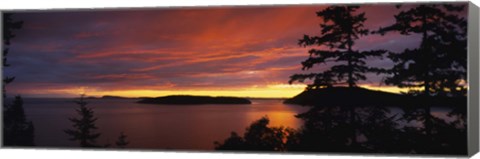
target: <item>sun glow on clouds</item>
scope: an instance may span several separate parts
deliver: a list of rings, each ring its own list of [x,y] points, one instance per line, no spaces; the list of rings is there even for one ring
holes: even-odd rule
[[[25,22],[23,28],[15,31],[17,35],[12,42],[8,59],[13,66],[4,70],[5,75],[18,77],[9,85],[8,92],[24,96],[65,97],[74,97],[84,93],[90,96],[112,95],[130,97],[146,96],[151,97],[180,94],[222,96],[253,97],[277,97],[284,98],[293,97],[304,90],[305,84],[288,84],[289,76],[300,73],[309,73],[303,70],[300,63],[308,57],[308,49],[297,45],[298,39],[305,35],[316,35],[321,31],[318,25],[321,20],[314,14],[326,5],[308,6],[223,7],[196,9],[167,9],[107,11],[97,12],[21,12],[14,17]],[[374,36],[362,37],[357,43],[358,49],[385,49],[402,50],[409,47],[415,47],[419,44],[418,38],[393,34],[386,36]],[[371,5],[364,8],[368,19],[365,26],[370,29],[376,29],[380,26],[392,23],[392,17],[397,11],[394,5]],[[381,76],[375,76],[358,85],[366,88],[398,93],[405,90],[390,86],[375,86],[371,83],[379,83]],[[383,61],[367,61],[367,63],[384,67],[391,67],[390,63]],[[308,71],[317,72],[325,70],[328,66],[321,64]]]

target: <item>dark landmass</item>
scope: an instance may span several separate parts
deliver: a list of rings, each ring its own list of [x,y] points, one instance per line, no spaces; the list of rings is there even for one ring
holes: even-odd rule
[[[259,98],[255,97],[247,97],[247,99],[256,100],[285,100],[289,98],[267,98],[257,97]]]
[[[138,99],[134,97],[123,97],[119,96],[105,95],[105,96],[99,97],[91,96],[85,98],[87,99]]]
[[[200,96],[178,95],[171,95],[173,96],[168,96],[152,98],[145,98],[139,101],[138,102],[138,103],[151,104],[165,104],[184,105],[188,105],[209,104],[251,104],[251,101],[247,99],[243,98],[233,97],[220,97]]]
[[[124,97],[118,96],[104,95],[106,96],[102,96],[101,99],[136,99],[138,98],[132,97]]]
[[[343,87],[333,87],[329,88],[307,90],[292,98],[285,100],[284,103],[291,104],[317,106],[398,106],[402,107],[407,106],[412,106],[429,105],[439,107],[455,107],[459,106],[466,107],[467,101],[466,97],[433,97],[415,96],[378,91],[357,87],[353,88]]]

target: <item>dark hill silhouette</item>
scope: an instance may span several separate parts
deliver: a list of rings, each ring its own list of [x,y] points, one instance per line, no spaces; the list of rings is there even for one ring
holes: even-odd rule
[[[391,93],[387,92],[371,90],[358,87],[348,88],[350,87],[329,87],[331,88],[313,89],[309,89],[290,99],[285,100],[284,103],[289,104],[324,106],[401,106],[399,107],[408,106],[415,106],[427,104],[426,101],[430,101],[427,105],[447,107],[465,106],[467,101],[465,97],[430,97],[426,98],[423,96],[415,96]],[[430,100],[426,99],[430,98]]]
[[[243,98],[233,97],[219,97],[201,96],[179,95],[171,95],[173,96],[168,96],[152,98],[146,98],[139,101],[138,102],[138,103],[151,104],[169,104],[182,105],[203,104],[251,104],[251,101],[247,99]]]
[[[115,96],[111,95],[103,95],[105,96],[97,97],[93,96],[85,97],[85,99],[142,99],[144,98],[130,97]]]
[[[131,97],[126,97],[118,96],[107,95],[100,97],[103,99],[135,99],[137,98]]]

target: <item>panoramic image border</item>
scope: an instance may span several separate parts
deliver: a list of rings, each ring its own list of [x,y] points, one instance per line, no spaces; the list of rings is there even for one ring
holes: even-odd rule
[[[90,103],[90,101],[103,100],[104,99],[113,101],[122,98],[130,100],[132,99],[142,99],[135,102],[146,105],[190,105],[203,104],[209,106],[213,104],[258,104],[258,100],[261,104],[264,104],[262,100],[285,99],[292,95],[282,94],[283,90],[301,90],[302,87],[306,87],[306,90],[312,90],[315,94],[327,94],[322,100],[322,103],[317,103],[317,98],[312,99],[312,94],[307,93],[296,95],[297,98],[294,98],[282,102],[287,104],[297,104],[297,105],[321,105],[327,103],[327,105],[339,104],[338,105],[352,105],[351,102],[358,102],[354,104],[378,105],[379,103],[361,99],[371,98],[372,96],[379,97],[380,96],[382,100],[393,100],[395,104],[413,105],[413,103],[405,102],[411,100],[410,98],[398,98],[387,94],[381,94],[379,92],[399,91],[399,92],[412,93],[413,96],[417,95],[422,92],[418,90],[410,90],[411,92],[405,92],[405,90],[389,90],[389,89],[382,90],[381,87],[374,87],[374,85],[370,85],[360,82],[360,86],[378,91],[378,92],[361,92],[365,90],[336,90],[336,89],[328,90],[328,92],[315,92],[313,90],[335,88],[336,86],[345,87],[345,88],[356,87],[357,81],[361,81],[376,75],[367,75],[366,77],[358,73],[372,72],[377,74],[384,73],[392,70],[373,68],[361,63],[366,63],[368,65],[370,60],[369,57],[348,56],[348,52],[344,54],[342,51],[344,49],[367,54],[368,56],[379,56],[379,54],[390,54],[394,59],[399,60],[400,64],[403,57],[394,57],[388,50],[365,50],[362,46],[367,44],[358,43],[359,47],[350,44],[341,40],[341,39],[335,42],[322,42],[322,37],[317,37],[318,33],[312,34],[312,36],[307,35],[307,32],[302,38],[301,35],[297,37],[298,42],[301,47],[298,48],[309,48],[302,51],[297,50],[288,50],[288,48],[282,48],[283,50],[268,50],[271,55],[282,51],[291,52],[301,52],[305,54],[305,50],[310,54],[310,57],[305,60],[305,55],[302,58],[294,57],[290,59],[296,58],[304,61],[296,61],[298,66],[300,66],[300,70],[297,67],[294,74],[290,74],[288,83],[291,83],[288,86],[274,81],[268,81],[269,85],[249,87],[250,90],[243,92],[240,91],[241,89],[232,87],[231,90],[224,91],[218,91],[228,87],[228,85],[220,85],[223,88],[214,88],[213,91],[202,90],[210,83],[201,83],[195,80],[186,80],[180,83],[160,83],[168,87],[158,86],[158,85],[152,86],[154,89],[163,89],[174,88],[164,92],[149,92],[144,90],[136,90],[133,87],[131,92],[120,93],[122,90],[117,90],[113,87],[94,88],[94,87],[52,87],[53,89],[45,92],[49,92],[50,94],[38,94],[38,90],[29,90],[28,87],[41,86],[39,88],[47,88],[52,86],[47,83],[29,83],[29,80],[34,81],[51,80],[45,77],[40,77],[38,79],[34,79],[36,77],[24,74],[16,75],[15,72],[20,70],[25,71],[25,68],[16,69],[15,66],[18,65],[14,62],[18,62],[19,60],[15,60],[14,57],[19,57],[14,55],[16,47],[28,46],[24,44],[18,45],[15,47],[17,38],[20,38],[20,42],[29,43],[28,39],[23,38],[21,36],[23,34],[21,31],[25,28],[24,20],[16,21],[16,19],[11,21],[13,36],[11,36],[11,43],[13,47],[9,47],[10,39],[2,40],[9,44],[2,44],[2,48],[7,48],[11,50],[4,51],[4,55],[10,51],[13,52],[8,56],[4,56],[4,68],[3,69],[4,87],[11,82],[13,86],[7,86],[7,93],[4,92],[3,101],[5,103],[12,102],[12,105],[19,105],[28,104],[36,101],[29,101],[21,97],[12,98],[11,101],[5,100],[5,95],[9,95],[10,97],[15,97],[15,95],[26,95],[25,98],[51,98],[63,94],[62,98],[72,99],[71,102],[79,107],[72,107],[77,109],[77,117],[75,113],[66,113],[72,116],[67,119],[74,127],[63,129],[63,133],[70,135],[72,141],[84,141],[80,142],[81,147],[105,147],[116,145],[118,148],[113,148],[113,150],[121,150],[122,147],[129,144],[129,134],[124,134],[122,130],[115,133],[119,133],[118,140],[115,138],[110,139],[111,142],[104,145],[97,145],[89,142],[90,139],[78,137],[86,134],[81,134],[80,127],[76,131],[76,125],[79,125],[81,120],[86,120],[87,122],[82,124],[86,124],[87,127],[95,128],[91,130],[97,129],[97,125],[94,124],[97,119],[93,114],[94,110],[96,114],[97,109],[101,112],[105,110],[98,109],[98,106],[95,106],[95,102]],[[468,82],[465,83],[457,81],[459,85],[448,88],[450,86],[447,80],[447,83],[438,84],[431,87],[438,87],[438,88],[431,88],[433,94],[435,89],[449,89],[449,92],[459,91],[454,93],[462,93],[467,96],[465,103],[467,105],[467,110],[465,110],[467,121],[463,121],[466,126],[468,122],[468,126],[466,127],[467,143],[466,147],[469,150],[464,154],[469,156],[475,154],[478,151],[478,98],[476,101],[474,97],[478,97],[478,45],[476,47],[475,44],[478,44],[478,30],[470,28],[478,28],[478,7],[474,6],[474,3],[467,2],[465,7],[467,11],[466,15],[468,15],[468,40],[465,41],[468,43],[466,64],[469,68],[463,71],[469,72],[464,77]],[[274,139],[274,138],[255,138],[257,134],[252,133],[266,133],[267,136],[283,135],[289,136],[290,134],[300,133],[290,130],[289,127],[282,127],[283,125],[278,125],[279,121],[274,121],[283,117],[268,114],[252,122],[249,120],[251,125],[244,130],[246,131],[244,135],[241,130],[239,133],[232,132],[231,136],[224,140],[216,141],[213,143],[217,149],[223,149],[228,151],[220,151],[220,152],[250,152],[248,147],[253,146],[256,147],[258,143],[252,142],[257,140],[272,140],[265,143],[259,143],[264,146],[264,144],[273,144],[265,147],[262,146],[253,149],[253,153],[266,153],[263,150],[270,151],[270,148],[273,148],[276,152],[277,150],[284,151],[283,149],[289,149],[289,145],[285,143],[278,145],[275,142],[282,142],[283,139]],[[164,9],[168,11],[174,10],[221,9],[223,8],[241,8],[242,9],[283,7],[308,7],[309,5],[253,5],[253,6],[218,6],[218,7],[152,7],[152,8],[131,8],[131,9],[118,8],[109,8],[109,9],[66,9],[66,10],[53,10],[33,11],[33,12],[47,14],[51,12],[60,13],[77,12],[76,14],[83,14],[84,12],[92,11],[108,12],[143,11],[145,12]],[[65,71],[79,71],[75,73],[85,73],[85,76],[94,76],[93,82],[104,79],[111,80],[111,82],[123,83],[115,80],[119,79],[129,79],[128,84],[137,84],[140,89],[150,87],[148,85],[143,85],[131,81],[141,79],[154,83],[159,81],[150,81],[149,74],[136,74],[133,76],[127,74],[102,74],[106,72],[87,72],[66,69]],[[360,154],[360,155],[375,155],[377,153],[382,155],[406,155],[437,156],[438,154],[431,154],[431,153],[422,154],[411,154],[412,153],[402,154],[402,153],[391,153],[386,149],[383,152],[368,152],[372,145],[363,147],[367,149],[352,149],[347,151],[339,151],[334,148],[328,151],[318,152],[312,154]],[[330,18],[332,23],[321,24],[326,33],[336,34],[335,31],[325,31],[326,28],[333,27],[334,28],[336,23],[335,18],[332,18],[336,13],[334,12],[341,10],[340,8],[328,7],[320,11],[320,9],[317,10],[318,17]],[[392,30],[403,31],[399,26],[393,25],[381,28],[368,28],[370,31],[366,33],[361,28],[360,24],[357,31],[359,36],[364,36],[362,34],[389,34]],[[314,111],[332,114],[337,113],[343,116],[342,113],[353,114],[350,112],[367,111],[367,112],[376,111],[370,108],[353,108],[353,111],[339,107],[328,108],[328,110],[317,110]],[[99,54],[79,54],[79,58],[94,60],[95,58],[107,57],[111,56],[111,53],[119,50],[99,50],[104,52],[95,52]],[[362,94],[362,96],[346,96],[356,100],[356,101],[344,101],[342,104],[334,103],[338,101],[330,101],[332,97],[344,95],[351,91],[359,91],[357,93]],[[213,152],[213,151],[196,150],[196,149],[186,148],[186,149],[128,148],[128,150]],[[349,7],[357,4],[363,6],[364,5],[387,5],[392,3],[354,3],[354,4],[345,5],[347,10],[355,10],[353,16],[358,16],[359,22],[364,18],[361,12],[356,12],[357,7]],[[20,121],[13,121],[25,124],[21,127],[25,128],[23,133],[28,133],[35,130],[29,117],[18,117],[15,119]],[[319,71],[317,63],[331,62],[331,58],[336,59],[339,65],[329,64],[330,70],[320,69],[322,73],[315,74],[315,71]],[[403,83],[400,78],[391,78],[386,80],[391,83],[408,87],[415,86],[417,83],[411,81]],[[355,136],[369,130],[353,130],[358,131],[352,135],[357,137],[351,137],[353,139],[344,141],[348,146],[354,142],[363,142],[362,138],[366,136]],[[187,76],[188,78],[193,79],[200,76],[202,77],[212,77],[212,79],[219,79],[213,83],[222,83],[221,77],[218,74],[193,74],[192,76]],[[42,43],[37,43],[30,48],[21,49],[23,52],[28,54],[28,49],[59,49],[59,46],[45,46],[43,48],[38,45],[42,45]],[[324,125],[325,123],[314,121],[308,116],[313,115],[308,113],[295,115],[303,120],[312,122],[311,124],[321,124]],[[77,34],[75,35],[78,39],[88,39],[103,36],[101,34]],[[435,101],[429,101],[435,104],[455,103],[461,100],[450,100],[450,99],[437,98]],[[247,77],[257,75],[265,72],[256,72],[256,71],[239,71]],[[227,72],[238,68],[225,65],[225,69],[227,73],[231,73],[232,76],[238,76],[239,74]],[[189,90],[178,85],[185,85],[190,83],[190,86],[197,88],[202,91]],[[34,143],[28,143],[23,136],[14,142],[27,142],[20,145],[35,145]],[[153,67],[145,66],[145,69],[137,69],[144,72],[145,70],[160,70],[160,67],[152,66]],[[274,96],[254,96],[255,92],[274,94]],[[346,124],[352,124],[355,120],[364,120],[360,118],[365,117],[366,120],[368,116],[356,117],[353,115],[351,122]],[[311,46],[318,44],[319,45],[325,44],[325,47],[318,47],[325,50],[315,50]],[[62,146],[47,146],[38,148],[64,149]],[[83,80],[64,76],[64,80],[70,80],[74,82]],[[26,29],[38,29],[40,30],[45,28],[45,26],[31,26]],[[348,130],[349,128],[325,126],[325,128],[339,129],[338,130]],[[296,138],[292,140],[298,143],[293,144],[311,144],[302,142],[301,138]],[[290,68],[282,68],[282,67],[271,69],[269,71],[283,71]],[[23,107],[22,110],[10,109],[13,114],[21,112],[22,115],[24,112]],[[17,10],[12,11],[20,14],[28,13],[33,10],[17,11]],[[206,57],[214,60],[221,59],[214,54]],[[314,5],[325,5],[326,6],[334,5],[334,6],[342,6],[342,4],[314,4]],[[251,46],[254,52],[256,48],[255,44],[246,44],[241,46]],[[2,123],[2,136],[9,134],[4,134],[5,130],[4,120]],[[93,139],[97,138],[100,134],[87,134]],[[270,66],[279,66],[277,64],[283,61],[268,63]],[[26,31],[25,34],[30,34],[38,37],[42,35]],[[412,117],[419,114],[418,110],[408,110],[413,112]],[[420,101],[424,102],[430,99],[413,97]],[[19,89],[12,88],[23,84],[31,84],[24,87],[18,87]],[[3,107],[2,119],[5,119],[5,111],[9,111]],[[402,5],[406,6],[424,3],[406,3]],[[153,51],[147,46],[140,51]],[[336,56],[328,55],[329,53],[340,53],[342,55]],[[236,84],[243,86],[250,83],[231,83],[231,85]],[[308,140],[314,139],[320,141],[330,142],[323,139],[308,138]],[[160,65],[175,69],[175,65]],[[2,143],[7,142],[12,138],[3,138]],[[161,49],[160,52],[154,52],[155,55],[163,53],[162,51],[169,52]],[[243,150],[242,151],[230,151],[233,143],[233,149]],[[245,56],[246,61],[254,61],[249,59],[250,55]],[[452,93],[445,94],[446,96],[457,96]],[[267,111],[278,111],[278,108],[273,108]],[[78,149],[75,147],[66,146],[67,149]],[[202,59],[198,61],[193,60],[192,64],[197,62],[202,63]],[[332,139],[332,143],[338,142],[339,139]],[[142,95],[131,96],[132,94],[143,93]],[[78,97],[70,96],[72,94],[82,95]],[[5,12],[11,12],[11,11],[1,11],[5,18]],[[83,67],[83,65],[75,65],[71,67]],[[353,71],[347,71],[350,69],[360,71],[357,73]],[[41,110],[37,112],[37,115],[44,113]],[[69,26],[64,24],[54,24],[60,26]],[[459,10],[456,7],[449,8],[453,10]],[[21,34],[17,37],[17,28]],[[95,108],[91,109],[88,107],[91,104]],[[335,122],[335,117],[326,120],[331,120]],[[330,145],[330,146],[338,146],[341,149],[342,145]],[[146,56],[141,58],[152,58],[151,56]],[[182,79],[182,75],[178,75],[178,79]],[[415,50],[400,50],[414,52]],[[352,134],[341,134],[342,135],[351,136]],[[2,147],[8,148],[10,146],[2,145]],[[125,25],[136,26],[134,24],[125,24]],[[209,36],[218,37],[219,35],[209,35]],[[27,79],[21,79],[22,76],[27,77]],[[231,81],[230,78],[225,79],[225,81]],[[340,51],[331,48],[340,48]],[[237,57],[228,57],[235,60]],[[469,89],[464,90],[460,87],[464,87]],[[296,121],[287,121],[295,124]],[[101,18],[109,18],[107,15]],[[234,64],[235,61],[231,61],[230,64]],[[15,71],[7,71],[15,68]],[[160,95],[154,95],[159,93],[165,93]],[[98,51],[98,50],[87,50],[86,51]],[[100,65],[99,66],[106,66],[110,64]],[[82,15],[76,17],[81,19]],[[114,31],[125,31],[120,29]],[[67,43],[61,45],[72,45]],[[156,76],[162,76],[163,74],[158,74]],[[129,105],[127,109],[132,110]],[[101,150],[112,150],[109,148]],[[186,16],[193,16],[186,13]],[[29,17],[25,15],[19,17]],[[321,58],[311,58],[317,56]],[[189,70],[179,70],[188,72]],[[188,92],[188,93],[178,93],[178,92]],[[301,133],[311,133],[311,132],[301,132]],[[237,138],[241,143],[237,143]],[[310,15],[313,20],[315,17]],[[431,2],[431,3],[440,3],[440,2]],[[120,54],[129,54],[124,52]],[[75,61],[66,61],[74,63]],[[309,72],[309,69],[315,70]],[[101,86],[101,84],[97,85],[95,87]],[[218,94],[214,94],[215,92],[220,92]],[[313,129],[308,131],[317,131]],[[15,145],[9,148],[15,148]],[[305,154],[311,154],[310,151]],[[308,73],[303,75],[302,72]],[[32,135],[31,138],[37,137]],[[126,52],[135,50],[127,50]],[[352,60],[351,58],[359,58]],[[252,68],[262,67],[256,66]],[[204,50],[207,53],[209,50]],[[350,65],[350,62],[355,64]],[[69,83],[64,83],[65,86]],[[101,29],[103,25],[99,26]],[[168,39],[169,37],[162,37]],[[191,49],[198,49],[193,47]],[[243,55],[238,57],[245,57]],[[153,61],[158,59],[151,59]],[[32,65],[34,67],[39,65]],[[276,77],[273,75],[269,77]],[[426,111],[427,109],[419,111]],[[91,150],[98,150],[95,148]],[[226,33],[229,33],[227,29]],[[55,32],[52,32],[54,36]],[[3,34],[9,36],[9,34]],[[232,45],[232,48],[236,47]],[[185,52],[187,55],[189,52]],[[126,56],[125,58],[131,58]],[[8,58],[8,62],[5,58]],[[255,116],[257,119],[259,116]],[[102,120],[102,116],[99,120]],[[251,142],[249,139],[253,139]],[[427,153],[429,150],[425,150]],[[19,78],[15,79],[16,76]],[[147,13],[145,15],[150,15]],[[405,32],[409,31],[403,30]],[[26,73],[29,74],[33,72]],[[210,96],[216,97],[212,98]],[[301,62],[301,65],[298,65]]]

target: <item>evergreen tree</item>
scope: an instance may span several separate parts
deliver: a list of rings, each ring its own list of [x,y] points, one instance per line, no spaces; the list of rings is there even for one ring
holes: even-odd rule
[[[361,112],[362,116],[359,120],[361,121],[358,128],[361,135],[365,137],[366,141],[362,143],[362,146],[366,152],[385,153],[408,153],[411,148],[405,146],[406,141],[402,135],[404,134],[399,127],[399,123],[397,121],[397,115],[391,115],[390,108],[382,106],[371,106],[369,107],[364,107]]]
[[[290,77],[290,83],[297,81],[303,82],[307,79],[313,79],[313,83],[308,85],[307,89],[313,89],[332,86],[342,84],[348,84],[349,87],[356,87],[358,81],[367,79],[364,74],[368,72],[378,72],[381,70],[366,66],[365,58],[374,56],[378,57],[385,53],[385,50],[365,51],[360,51],[353,48],[355,41],[361,37],[369,34],[368,29],[364,28],[365,17],[365,13],[357,13],[359,6],[331,6],[321,11],[317,12],[317,16],[323,19],[323,23],[320,24],[321,30],[321,36],[314,36],[304,35],[303,39],[299,39],[299,45],[304,47],[311,46],[316,46],[325,47],[329,49],[313,49],[309,50],[309,58],[302,62],[303,67],[302,70],[308,70],[317,64],[325,64],[335,62],[336,64],[329,69],[319,73],[301,74],[295,74]]]
[[[245,143],[245,140],[239,135],[235,132],[231,132],[230,137],[226,139],[225,139],[223,143],[218,142],[214,142],[216,151],[217,150],[249,150],[249,149]]]
[[[324,21],[320,24],[321,32],[321,36],[314,36],[304,35],[304,38],[299,40],[299,45],[304,47],[311,46],[318,46],[323,49],[313,49],[309,50],[309,58],[302,62],[303,67],[302,70],[310,70],[314,65],[321,64],[333,64],[330,68],[320,73],[300,74],[291,75],[289,83],[296,81],[303,82],[307,79],[313,79],[313,83],[308,85],[306,89],[315,89],[347,84],[349,88],[357,87],[358,81],[366,79],[365,73],[373,72],[380,73],[382,69],[367,66],[365,60],[369,57],[381,57],[387,51],[383,50],[360,51],[354,49],[355,41],[369,34],[369,30],[364,27],[365,17],[365,13],[358,13],[359,6],[345,5],[332,6],[320,11],[316,14]],[[358,126],[355,106],[348,106],[336,112],[341,114],[344,121],[339,121],[341,126],[335,128],[348,129],[344,131],[349,132],[348,140],[336,144],[347,145],[351,147],[357,147],[357,130]],[[325,110],[317,109],[312,109],[310,114],[322,115],[321,114],[327,115],[333,110],[329,108]],[[323,123],[319,118],[305,119],[310,117],[308,113],[299,116],[308,122]],[[315,132],[323,130],[311,130]],[[336,138],[335,140],[344,140]],[[332,140],[331,142],[338,142]]]
[[[69,120],[74,124],[72,125],[74,129],[70,129],[64,130],[65,133],[71,136],[70,140],[74,141],[78,141],[81,147],[101,147],[96,144],[96,139],[102,134],[98,133],[93,132],[97,129],[95,122],[98,119],[94,117],[94,112],[92,108],[85,107],[88,103],[84,100],[84,95],[81,95],[80,99],[74,102],[80,106],[76,111],[80,117],[78,118],[69,118]]]
[[[12,32],[15,30],[21,29],[23,25],[23,21],[14,21],[12,17],[13,14],[5,13],[3,16],[2,29],[3,27],[3,48],[4,46],[3,53],[3,68],[11,66],[9,65],[7,61],[7,56],[9,52],[8,46],[10,45],[11,41],[11,39],[15,37],[15,34]],[[9,77],[4,74],[3,85],[2,90],[3,88],[3,96],[4,100],[7,96],[6,95],[6,85],[12,82],[16,78],[14,77]]]
[[[402,134],[396,121],[397,115],[390,115],[390,109],[383,106],[355,106],[353,118],[355,118],[352,124],[351,115],[352,109],[348,106],[339,106],[319,105],[313,107],[307,112],[299,114],[296,116],[304,121],[304,125],[298,132],[296,136],[296,140],[289,140],[291,143],[287,149],[290,151],[325,152],[379,152],[383,153],[400,152],[405,152],[407,148],[402,145],[404,145],[400,135]]]
[[[400,53],[393,53],[388,56],[395,62],[395,66],[390,70],[391,76],[384,81],[388,84],[396,85],[402,88],[423,88],[422,93],[427,96],[431,96],[439,94],[454,93],[466,88],[460,84],[466,81],[467,58],[466,42],[467,24],[465,19],[455,14],[464,10],[465,5],[448,5],[427,4],[417,6],[401,12],[395,15],[396,23],[387,27],[381,28],[378,32],[382,34],[391,31],[397,31],[404,35],[420,34],[422,38],[419,48],[407,49]]]
[[[3,137],[5,146],[34,146],[34,127],[32,122],[26,120],[25,113],[23,107],[23,101],[20,96],[16,96],[12,104],[5,101],[3,103],[3,116],[4,114],[3,122]],[[3,20],[2,24],[3,32],[3,44],[4,48],[3,53],[3,67],[5,68],[10,66],[7,62],[7,56],[9,52],[8,46],[10,45],[11,39],[15,37],[14,30],[20,29],[23,25],[23,21],[14,21],[11,14],[5,13],[7,14],[3,14]],[[12,82],[16,78],[12,77],[9,77],[4,74],[3,84],[2,87],[3,97],[4,101],[7,98],[6,85]]]
[[[125,132],[121,132],[120,135],[117,140],[115,144],[118,145],[116,146],[120,148],[124,148],[130,143],[126,140],[127,136],[123,133]]]
[[[402,11],[395,16],[396,22],[392,25],[380,29],[378,32],[382,34],[392,31],[397,31],[404,35],[419,34],[422,38],[419,48],[407,49],[400,53],[391,53],[389,56],[395,63],[394,67],[388,71],[393,76],[386,78],[385,83],[398,86],[402,88],[424,88],[420,91],[410,91],[423,96],[425,100],[420,103],[423,107],[423,113],[416,112],[408,114],[413,119],[419,120],[424,122],[424,132],[429,136],[432,132],[434,119],[431,115],[431,106],[429,102],[431,96],[449,96],[462,94],[466,94],[466,88],[461,84],[466,82],[466,62],[467,58],[466,45],[466,20],[456,14],[464,9],[465,5],[457,5],[447,4],[443,5],[433,4],[423,4]]]
[[[23,107],[23,100],[20,96],[16,96],[14,100],[12,105],[8,105],[10,106],[4,112],[4,140],[4,145],[9,146],[34,146],[34,128],[32,122],[26,120]]]
[[[290,143],[289,151],[323,152],[356,152],[357,150],[352,148],[351,144],[352,134],[352,124],[350,124],[345,115],[349,112],[345,107],[335,106],[315,106],[308,111],[295,116],[305,121],[303,127],[299,130],[297,140]]]
[[[226,139],[223,143],[215,142],[215,150],[239,150],[262,151],[287,151],[287,143],[288,139],[292,137],[295,132],[292,128],[276,127],[268,127],[269,121],[268,117],[264,117],[252,123],[246,130],[243,137],[239,136],[236,132],[232,132],[230,137]]]

